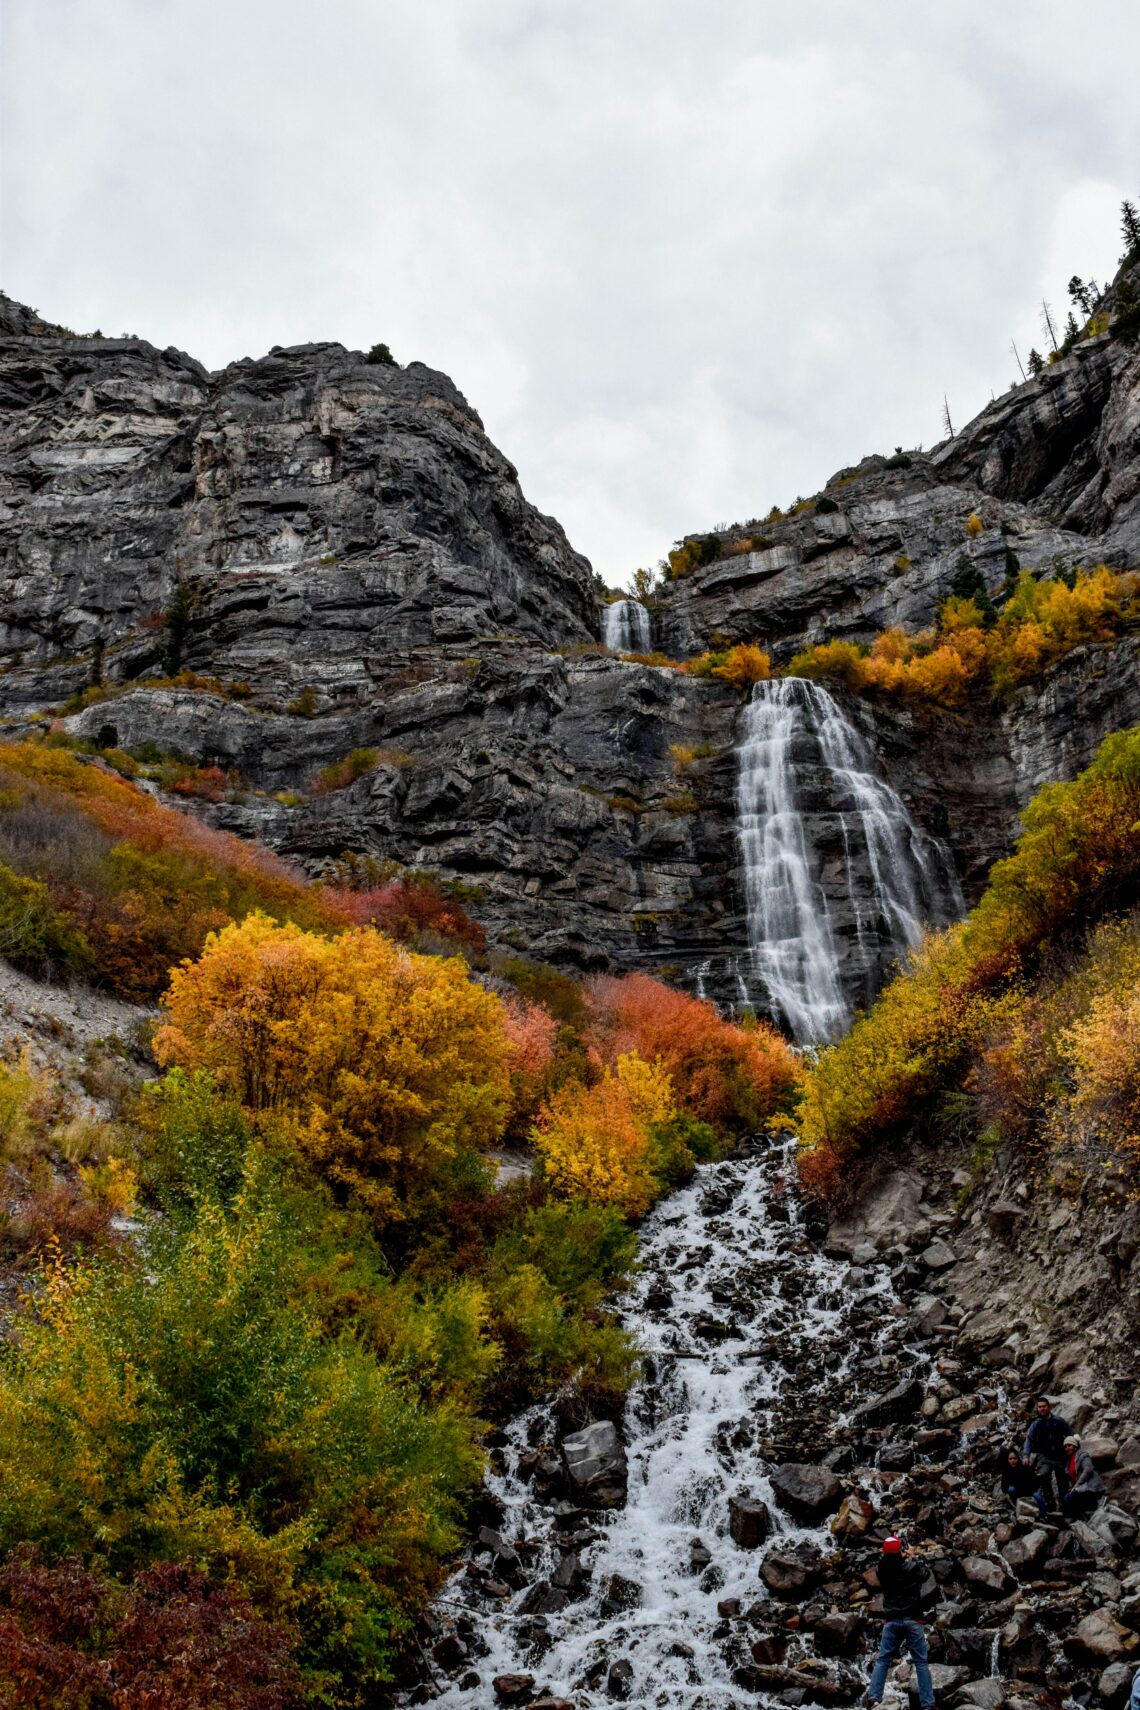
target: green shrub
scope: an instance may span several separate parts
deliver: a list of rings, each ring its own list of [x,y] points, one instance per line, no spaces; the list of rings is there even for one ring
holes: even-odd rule
[[[84,934],[70,919],[55,908],[48,887],[37,880],[22,876],[0,862],[0,954],[17,966],[39,974],[83,973],[92,967],[95,959],[91,946]]]

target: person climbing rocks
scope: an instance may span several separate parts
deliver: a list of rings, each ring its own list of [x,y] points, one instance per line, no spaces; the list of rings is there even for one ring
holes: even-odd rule
[[[1022,1451],[1023,1457],[1031,1463],[1038,1477],[1047,1507],[1054,1506],[1060,1511],[1067,1486],[1065,1440],[1071,1434],[1068,1421],[1053,1413],[1051,1404],[1047,1397],[1042,1396],[1037,1399],[1035,1416],[1029,1425]]]
[[[1129,1710],[1140,1710],[1140,1669],[1133,1678]]]
[[[891,1536],[884,1541],[877,1571],[885,1618],[878,1655],[862,1703],[869,1708],[881,1703],[889,1670],[905,1643],[915,1670],[921,1710],[932,1710],[935,1700],[922,1615],[925,1600],[923,1590],[926,1575],[921,1564],[913,1559],[899,1536]]]
[[[1027,1462],[1015,1446],[1010,1446],[1006,1452],[1001,1471],[1001,1489],[1016,1507],[1021,1502],[1034,1503],[1040,1516],[1044,1516],[1047,1506],[1045,1497],[1040,1487],[1040,1480],[1032,1465]]]
[[[1085,1518],[1096,1510],[1106,1495],[1106,1488],[1096,1469],[1091,1456],[1082,1446],[1080,1436],[1071,1433],[1065,1440],[1064,1447],[1067,1455],[1066,1474],[1069,1487],[1062,1499],[1063,1511],[1068,1518]]]

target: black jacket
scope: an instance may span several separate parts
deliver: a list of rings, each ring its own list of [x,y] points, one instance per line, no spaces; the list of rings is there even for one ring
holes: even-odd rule
[[[1053,1464],[1062,1465],[1068,1459],[1064,1446],[1065,1440],[1071,1433],[1069,1424],[1056,1413],[1043,1416],[1035,1416],[1028,1429],[1023,1449],[1024,1456],[1028,1459],[1038,1456]]]
[[[1016,1467],[1011,1467],[1007,1461],[1003,1464],[1001,1474],[1001,1483],[1003,1491],[1014,1500],[1032,1497],[1038,1489],[1041,1481],[1033,1467],[1023,1462]]]
[[[921,1619],[923,1603],[922,1591],[926,1576],[924,1568],[919,1563],[908,1561],[901,1556],[883,1555],[878,1563],[877,1575],[882,1596],[884,1616],[889,1620]]]

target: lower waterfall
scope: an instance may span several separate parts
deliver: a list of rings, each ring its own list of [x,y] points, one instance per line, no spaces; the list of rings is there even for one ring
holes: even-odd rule
[[[915,824],[898,794],[876,771],[866,744],[825,688],[807,679],[785,678],[758,683],[746,712],[738,755],[737,816],[743,866],[749,948],[744,996],[768,1011],[803,1045],[834,1038],[850,1024],[853,1002],[872,999],[888,968],[916,944],[925,926],[944,924],[963,913],[963,900],[949,852]],[[824,880],[829,861],[831,885]]]
[[[612,602],[604,610],[603,641],[605,646],[615,652],[647,653],[651,651],[651,630],[648,610],[640,601],[633,599],[623,599]]]

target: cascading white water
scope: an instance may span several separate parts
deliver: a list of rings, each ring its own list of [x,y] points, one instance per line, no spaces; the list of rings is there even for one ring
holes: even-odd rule
[[[537,1453],[550,1455],[550,1415],[541,1406],[518,1418],[505,1433],[501,1469],[487,1478],[493,1498],[501,1505],[497,1534],[525,1563],[525,1584],[504,1585],[494,1551],[495,1530],[482,1536],[434,1606],[442,1624],[456,1623],[469,1659],[435,1672],[440,1710],[495,1710],[492,1679],[515,1672],[534,1676],[533,1698],[568,1697],[581,1710],[611,1701],[606,1689],[607,1668],[625,1659],[633,1675],[624,1695],[635,1710],[735,1710],[755,1691],[742,1692],[737,1676],[752,1660],[747,1641],[762,1629],[768,1595],[756,1569],[763,1551],[739,1547],[730,1534],[729,1498],[746,1493],[769,1504],[775,1545],[834,1545],[826,1524],[811,1527],[789,1518],[775,1500],[770,1479],[772,1442],[850,1442],[842,1420],[861,1390],[860,1370],[885,1388],[923,1363],[894,1307],[896,1297],[885,1265],[859,1272],[857,1288],[847,1263],[810,1249],[795,1189],[795,1143],[764,1145],[757,1154],[702,1167],[693,1182],[651,1214],[642,1231],[640,1269],[622,1315],[646,1355],[646,1374],[627,1402],[624,1435],[628,1446],[629,1497],[623,1509],[585,1515],[566,1501],[554,1506],[534,1486]],[[724,1599],[757,1606],[761,1629],[737,1624],[730,1634]]]
[[[738,758],[737,813],[744,872],[750,971],[760,1002],[788,1027],[799,1044],[811,1044],[835,1037],[851,1020],[850,980],[843,979],[844,950],[835,904],[823,880],[823,857],[813,827],[835,844],[843,866],[841,894],[848,908],[860,966],[853,971],[863,987],[916,944],[925,925],[941,924],[963,912],[962,896],[948,851],[916,826],[898,794],[876,772],[866,745],[825,688],[805,679],[783,678],[757,684],[746,712]]]
[[[649,614],[646,608],[640,601],[633,599],[623,599],[613,602],[605,608],[603,635],[604,645],[615,652],[647,653],[651,651],[651,635]]]

